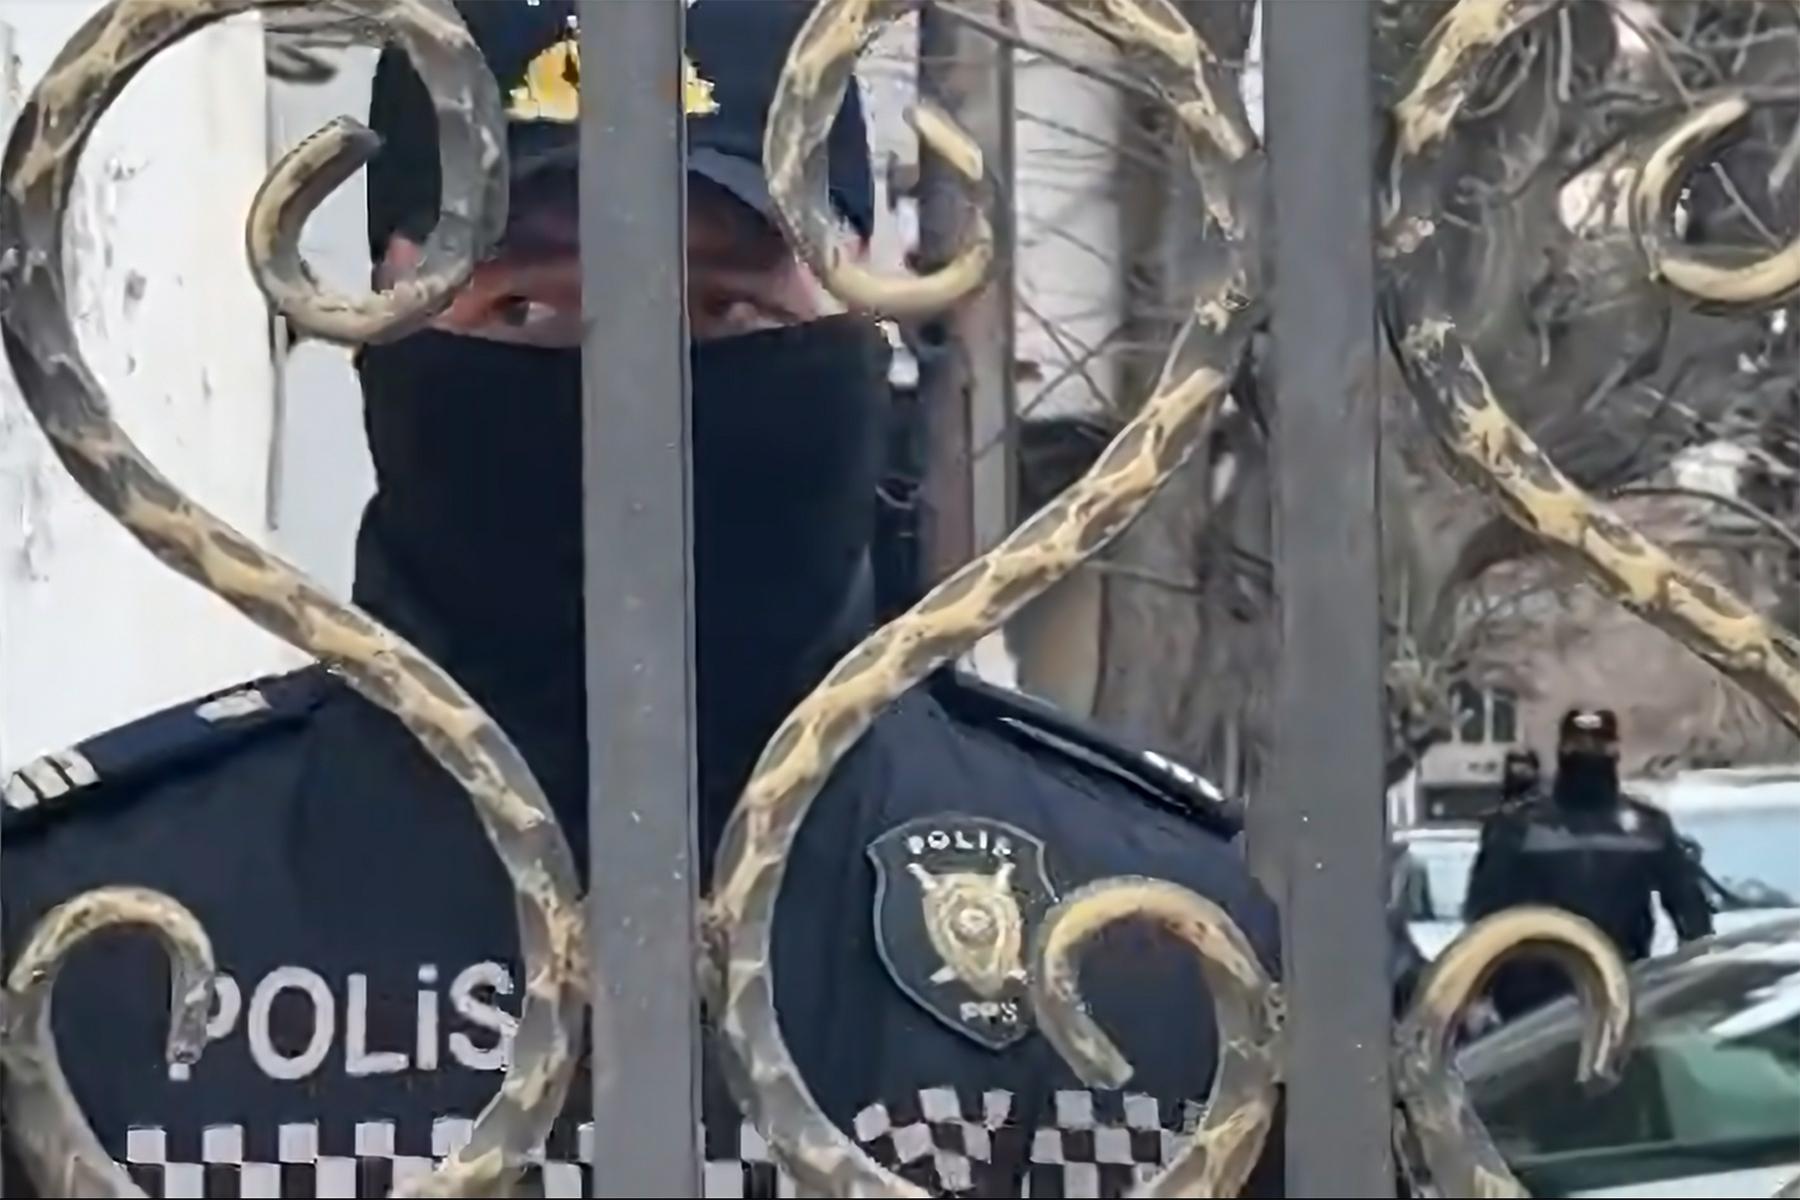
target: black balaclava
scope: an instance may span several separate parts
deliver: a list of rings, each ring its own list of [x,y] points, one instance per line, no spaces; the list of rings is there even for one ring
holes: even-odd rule
[[[1571,808],[1600,808],[1616,804],[1619,797],[1618,752],[1618,718],[1610,709],[1576,707],[1565,714],[1559,726],[1558,763],[1553,795],[1558,803]]]
[[[1502,800],[1510,802],[1530,797],[1537,789],[1540,781],[1539,761],[1535,752],[1528,750],[1508,751],[1503,760],[1501,787]]]
[[[1617,757],[1606,752],[1587,749],[1566,749],[1559,754],[1554,793],[1558,803],[1571,808],[1601,808],[1616,803],[1619,795],[1619,775]]]
[[[585,738],[583,709],[580,352],[521,347],[428,330],[360,353],[366,423],[378,484],[359,538],[356,599],[436,657],[507,728],[544,784],[579,851],[585,844]],[[869,625],[868,563],[887,391],[885,338],[864,319],[844,316],[697,345],[692,353],[697,699],[704,849],[708,856],[748,768],[782,716]]]

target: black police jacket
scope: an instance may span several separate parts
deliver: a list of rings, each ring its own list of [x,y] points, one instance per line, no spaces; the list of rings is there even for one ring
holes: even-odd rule
[[[1711,933],[1711,912],[1696,865],[1687,855],[1666,812],[1626,794],[1612,802],[1576,805],[1541,796],[1502,808],[1486,819],[1465,905],[1465,916],[1473,921],[1514,905],[1549,905],[1584,917],[1606,933],[1628,961],[1649,955],[1654,932],[1652,893],[1659,898],[1682,940],[1689,940]],[[1505,968],[1495,981],[1494,998],[1502,1014],[1513,1015],[1563,993],[1569,988],[1566,977],[1553,965],[1527,963]]]
[[[166,969],[149,939],[106,936],[81,949],[56,990],[55,1023],[64,1066],[105,1144],[152,1195],[380,1195],[454,1146],[497,1085],[521,985],[509,888],[466,799],[395,721],[316,669],[212,696],[112,732],[31,765],[6,782],[4,923],[10,953],[51,906],[91,887],[130,883],[164,891],[189,907],[210,930],[221,969],[207,1051],[190,1069],[165,1064]],[[1126,927],[1096,948],[1084,973],[1097,1015],[1137,1068],[1123,1093],[1084,1091],[1015,1002],[981,1002],[942,970],[922,929],[920,876],[951,869],[992,873],[1003,852],[1028,918],[1048,898],[1096,877],[1135,872],[1177,881],[1222,904],[1276,969],[1277,915],[1254,887],[1202,787],[1166,762],[1134,754],[1026,702],[947,675],[898,701],[840,767],[802,829],[777,916],[775,962],[780,1010],[795,1057],[827,1112],[876,1158],[933,1190],[991,1195],[1115,1195],[1167,1158],[1210,1083],[1216,1040],[1205,990],[1189,952],[1160,934]],[[776,1169],[709,1069],[704,1095],[708,1195],[776,1195]],[[552,1196],[588,1194],[581,1088],[548,1143],[536,1185]]]

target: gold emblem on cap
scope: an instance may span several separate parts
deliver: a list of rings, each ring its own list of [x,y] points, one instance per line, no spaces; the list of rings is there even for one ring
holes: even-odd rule
[[[714,98],[714,84],[701,75],[691,60],[684,52],[683,59],[683,103],[685,115],[712,115],[720,108]]]
[[[546,121],[571,124],[579,120],[580,108],[579,96],[580,64],[577,22],[572,16],[565,34],[533,58],[526,68],[520,83],[510,91],[507,118],[519,121]],[[682,96],[684,115],[709,115],[719,110],[713,95],[714,85],[700,74],[690,59],[683,54]]]

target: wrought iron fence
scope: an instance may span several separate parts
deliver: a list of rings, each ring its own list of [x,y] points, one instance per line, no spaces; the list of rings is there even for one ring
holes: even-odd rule
[[[522,1171],[567,1097],[591,1012],[596,1181],[603,1194],[697,1194],[701,1004],[718,1022],[738,1099],[803,1192],[833,1195],[920,1195],[824,1117],[783,1043],[771,973],[773,908],[795,836],[823,782],[884,705],[963,652],[1108,543],[1186,460],[1230,390],[1254,331],[1270,323],[1281,396],[1275,435],[1283,648],[1277,775],[1251,812],[1252,859],[1285,912],[1285,979],[1273,982],[1223,911],[1172,882],[1125,876],[1081,887],[1048,913],[1030,951],[1031,1005],[1050,1044],[1086,1081],[1115,1084],[1130,1068],[1082,1003],[1080,955],[1094,935],[1128,916],[1155,919],[1194,948],[1218,1003],[1221,1062],[1200,1126],[1140,1195],[1232,1195],[1243,1183],[1287,1092],[1288,1186],[1297,1194],[1391,1194],[1396,1171],[1441,1195],[1524,1195],[1468,1105],[1447,1056],[1458,1018],[1500,962],[1518,953],[1553,953],[1574,977],[1585,1013],[1584,1077],[1614,1072],[1628,1048],[1632,1006],[1624,966],[1597,930],[1554,910],[1513,910],[1472,927],[1434,964],[1398,1027],[1390,1020],[1386,954],[1379,542],[1377,372],[1384,338],[1444,452],[1522,529],[1569,555],[1597,588],[1657,623],[1800,730],[1800,642],[1707,576],[1683,565],[1570,482],[1514,421],[1448,312],[1452,274],[1441,205],[1456,122],[1495,56],[1557,0],[1471,0],[1428,7],[1429,35],[1383,48],[1407,60],[1386,146],[1375,146],[1371,3],[1276,0],[1266,8],[1267,144],[1244,113],[1233,57],[1208,43],[1171,0],[1045,0],[1105,37],[1176,115],[1216,248],[1154,391],[1081,480],[848,654],[775,733],[746,787],[704,900],[695,881],[690,534],[685,366],[682,4],[585,4],[581,253],[590,310],[585,381],[587,590],[588,665],[593,889],[583,902],[573,856],[522,756],[458,684],[409,645],[212,517],[164,477],[119,428],[75,341],[63,280],[61,229],[83,143],[134,73],[168,45],[212,20],[292,0],[118,0],[86,23],[35,88],[6,148],[0,211],[0,321],[11,366],[32,412],[75,481],[160,559],[305,652],[399,719],[470,795],[515,888],[528,987],[506,1077],[466,1143],[419,1190],[427,1194],[494,1195]],[[415,330],[447,302],[503,226],[505,143],[494,82],[447,0],[362,0],[363,33],[404,47],[437,103],[444,186],[440,217],[416,270],[377,295],[332,294],[306,268],[297,239],[309,212],[376,150],[366,131],[347,119],[318,132],[278,162],[248,216],[249,261],[270,301],[307,335],[357,345]],[[59,963],[100,928],[134,925],[160,936],[174,966],[169,1055],[199,1054],[213,960],[203,928],[168,896],[109,887],[62,905],[13,951],[4,1018],[6,1134],[37,1185],[52,1195],[139,1195],[90,1130],[59,1069],[49,1018]],[[820,149],[860,49],[876,29],[919,6],[909,0],[819,0],[791,53],[765,134],[764,156],[781,225],[821,281],[857,309],[908,320],[942,312],[980,286],[994,259],[988,223],[930,273],[881,276],[840,251],[825,213]],[[1672,242],[1665,232],[1688,170],[1758,102],[1749,89],[1725,87],[1643,142],[1628,164],[1631,226],[1651,275],[1695,303],[1727,310],[1770,303],[1800,289],[1800,247],[1730,262]],[[921,143],[973,189],[984,177],[981,148],[929,103],[917,115]],[[638,282],[633,304],[605,302],[618,277]]]

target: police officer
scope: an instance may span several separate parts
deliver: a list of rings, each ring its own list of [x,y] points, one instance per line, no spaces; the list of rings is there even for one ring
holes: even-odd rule
[[[1512,806],[1527,802],[1537,796],[1541,785],[1541,766],[1536,750],[1521,747],[1508,750],[1503,757],[1501,787],[1501,805]]]
[[[1566,713],[1559,726],[1557,769],[1550,795],[1504,807],[1486,821],[1471,879],[1464,915],[1472,922],[1513,905],[1540,904],[1559,907],[1590,920],[1611,938],[1628,962],[1648,956],[1654,928],[1649,896],[1655,891],[1683,941],[1711,934],[1711,913],[1694,866],[1666,812],[1621,792],[1618,775],[1619,739],[1617,717],[1611,710],[1579,707]],[[1492,996],[1503,1017],[1511,1018],[1568,990],[1567,981],[1554,966],[1522,963],[1502,970]]]
[[[11,951],[52,905],[95,886],[129,883],[169,892],[209,928],[221,968],[207,1053],[189,1069],[162,1061],[167,992],[158,950],[130,937],[84,946],[58,986],[55,1021],[64,1065],[104,1144],[155,1195],[380,1195],[454,1146],[496,1087],[522,985],[509,887],[466,799],[398,723],[317,669],[260,681],[153,716],[34,763],[6,783],[4,918]],[[832,779],[803,828],[777,913],[774,963],[787,1038],[825,1111],[868,1152],[929,1189],[995,1195],[1117,1194],[1167,1157],[1209,1086],[1217,1050],[1208,997],[1191,954],[1155,930],[1124,927],[1094,950],[1083,971],[1095,1012],[1137,1069],[1126,1092],[1086,1091],[1033,1027],[1018,971],[983,993],[935,951],[926,924],[926,889],[947,874],[976,878],[1033,924],[1056,896],[1093,878],[1133,872],[1178,881],[1226,908],[1274,970],[1278,921],[1230,843],[1235,830],[1205,782],[1032,704],[946,672],[892,705]],[[431,328],[357,356],[378,487],[359,534],[355,599],[436,658],[496,716],[531,761],[583,862],[586,773],[582,681],[577,213],[572,159],[579,103],[570,4],[462,3],[507,102],[514,191],[505,242]],[[713,90],[713,112],[688,118],[700,786],[706,857],[761,745],[788,709],[870,625],[869,553],[886,393],[886,343],[870,320],[837,311],[770,224],[760,127],[805,4],[699,0],[688,14],[689,58]],[[406,61],[386,53],[374,79],[371,122],[385,142],[368,176],[370,236],[380,279],[414,260],[437,206],[433,112]],[[709,1056],[704,1102],[710,1194],[776,1195],[766,1145],[741,1123]],[[867,239],[874,206],[866,135],[853,86],[829,139],[829,197],[848,234]],[[538,1185],[552,1195],[587,1195],[581,1131],[588,1099],[580,1085],[546,1147]]]

